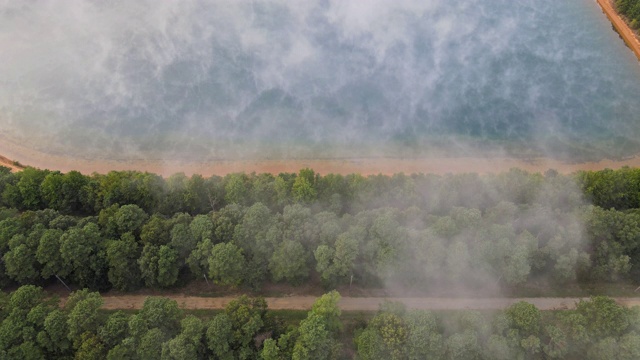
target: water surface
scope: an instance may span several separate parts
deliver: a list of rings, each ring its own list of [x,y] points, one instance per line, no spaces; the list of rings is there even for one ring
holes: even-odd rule
[[[65,1],[0,2],[0,131],[7,137],[43,152],[100,158],[171,158],[176,159],[461,155],[475,155],[480,151],[513,155],[591,158],[626,156],[640,152],[640,64],[619,38],[595,2],[590,0],[504,0],[360,1],[356,0],[280,1],[183,0],[177,1],[72,0]]]

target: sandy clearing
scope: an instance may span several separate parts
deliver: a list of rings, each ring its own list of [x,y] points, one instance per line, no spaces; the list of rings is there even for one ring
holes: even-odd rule
[[[632,51],[638,58],[640,61],[640,41],[632,29],[628,25],[626,22],[615,10],[612,0],[597,0],[597,2],[601,7],[604,12],[625,42]]]
[[[551,310],[574,309],[576,303],[585,298],[480,298],[476,299],[466,298],[397,298],[369,297],[365,298],[353,297],[343,297],[338,304],[343,311],[376,311],[383,302],[388,301],[400,302],[406,305],[408,309],[428,310],[496,310],[504,309],[513,304],[520,301],[525,301],[534,305],[541,310]],[[235,297],[199,297],[175,295],[169,295],[164,297],[177,301],[180,308],[191,310],[197,309],[204,310],[216,310],[223,309]],[[309,310],[317,298],[312,296],[292,296],[294,297],[265,298],[269,308],[273,310]],[[141,309],[148,295],[124,295],[122,296],[103,296],[104,304],[101,308],[109,310],[127,309],[132,310]],[[626,306],[640,306],[640,298],[616,298],[617,303]],[[66,299],[62,299],[62,305]]]

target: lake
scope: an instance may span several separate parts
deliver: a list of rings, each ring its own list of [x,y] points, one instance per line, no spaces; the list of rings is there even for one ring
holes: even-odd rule
[[[100,159],[154,158],[181,159],[398,157],[495,155],[521,157],[546,157],[581,160],[629,156],[640,152],[640,64],[614,31],[594,0],[438,0],[428,1],[398,0],[238,1],[227,0],[123,1],[68,0],[62,4],[52,0],[1,3],[0,7],[0,131],[3,136],[42,152]]]

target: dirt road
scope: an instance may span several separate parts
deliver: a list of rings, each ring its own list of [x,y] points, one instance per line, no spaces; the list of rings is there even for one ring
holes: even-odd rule
[[[348,297],[343,297],[338,304],[343,311],[376,311],[384,301],[396,301],[405,304],[409,309],[428,310],[496,310],[503,309],[519,301],[525,301],[533,304],[541,310],[573,309],[580,298],[480,298],[476,299],[462,298],[392,298],[370,297],[366,298]],[[184,309],[203,309],[210,310],[223,309],[234,297],[207,298],[203,297],[177,296],[163,296],[177,301],[178,305]],[[276,310],[309,310],[317,298],[312,296],[295,296],[293,297],[266,298],[269,309]],[[103,308],[108,310],[125,309],[141,309],[147,296],[141,295],[126,295],[124,296],[103,296],[104,303]],[[615,300],[620,304],[627,306],[640,306],[640,298],[620,298]],[[63,304],[65,299],[61,299]]]
[[[635,34],[627,24],[615,10],[613,4],[611,0],[596,0],[602,9],[625,42],[638,58],[640,61],[640,42]]]

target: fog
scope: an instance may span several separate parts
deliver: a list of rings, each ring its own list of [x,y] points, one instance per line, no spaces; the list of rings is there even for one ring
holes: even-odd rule
[[[279,1],[184,0],[176,1],[20,1],[0,0],[0,131],[9,138],[45,152],[103,158],[186,158],[402,156],[477,154],[477,149],[514,155],[605,157],[628,155],[640,151],[637,95],[640,91],[640,68],[593,0],[543,0],[361,1],[357,0]]]

